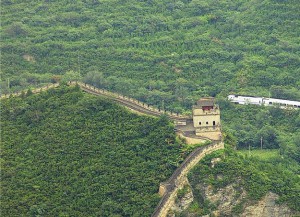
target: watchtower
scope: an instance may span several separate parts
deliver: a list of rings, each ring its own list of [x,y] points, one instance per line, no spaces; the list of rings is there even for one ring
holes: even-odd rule
[[[207,137],[213,140],[218,140],[222,137],[221,132],[220,114],[220,110],[218,105],[216,105],[213,97],[205,97],[207,98],[202,98],[197,101],[197,105],[193,106],[193,123],[195,130],[195,134],[198,136],[202,136]]]

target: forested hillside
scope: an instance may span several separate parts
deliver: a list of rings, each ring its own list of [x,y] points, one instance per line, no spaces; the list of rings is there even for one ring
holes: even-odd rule
[[[179,111],[189,107],[199,96],[236,93],[248,94],[278,97],[300,100],[299,87],[300,83],[299,58],[299,18],[300,4],[298,0],[233,0],[181,0],[128,0],[124,1],[110,0],[57,1],[53,0],[38,1],[26,0],[2,0],[1,5],[1,41],[2,56],[1,61],[1,87],[4,92],[12,91],[29,86],[61,79],[82,79],[98,86],[123,93],[158,106],[165,106],[170,110]]]
[[[210,155],[203,160],[193,169],[189,175],[189,179],[194,195],[194,201],[186,212],[179,216],[189,216],[187,213],[197,216],[208,214],[217,209],[219,205],[224,207],[223,204],[227,202],[227,210],[237,201],[236,205],[232,207],[231,215],[238,216],[244,211],[245,206],[253,204],[264,196],[270,191],[279,195],[278,204],[287,204],[293,210],[300,212],[300,185],[299,187],[300,177],[295,172],[289,168],[292,163],[285,159],[271,158],[263,160],[256,157],[243,156],[239,155],[230,149],[227,149],[224,154],[216,153]],[[211,189],[212,192],[217,192],[224,189],[229,186],[233,187],[233,192],[223,192],[228,197],[233,197],[234,199],[227,201],[221,201],[214,203],[206,198],[202,188]],[[219,156],[223,159],[213,167],[210,160]],[[275,216],[274,212],[267,216]],[[228,214],[220,213],[222,215],[228,216]],[[205,187],[200,188],[201,184]],[[275,206],[270,203],[269,206]]]
[[[59,87],[61,88],[29,96],[1,100],[1,216],[8,216],[150,216],[159,201],[158,192],[159,183],[168,179],[184,156],[181,152],[180,142],[175,139],[173,127],[166,118],[153,118],[134,114],[107,100],[83,94],[78,88]]]
[[[277,107],[268,107],[252,105],[236,105],[224,100],[219,100],[220,107],[222,108],[223,130],[225,137],[228,137],[228,143],[231,144],[239,149],[246,149],[250,148],[261,149],[279,149],[282,156],[293,159],[299,163],[300,163],[300,110],[288,109],[281,109]],[[300,170],[298,172],[299,175]]]
[[[1,56],[0,83],[1,93],[8,93],[46,84],[74,80],[81,80],[97,87],[104,88],[174,112],[189,113],[193,104],[202,96],[215,96],[221,108],[222,129],[226,143],[239,149],[269,149],[278,150],[278,157],[265,162],[255,158],[244,158],[228,152],[224,161],[216,169],[208,168],[208,161],[204,161],[198,168],[206,173],[198,174],[197,169],[190,176],[194,187],[201,181],[206,181],[216,188],[235,179],[238,174],[255,200],[267,191],[274,191],[281,196],[280,202],[287,202],[293,209],[299,205],[300,143],[300,110],[284,110],[274,107],[243,106],[230,103],[224,99],[229,93],[280,98],[300,101],[300,0],[114,0],[1,0]],[[1,167],[2,213],[6,216],[32,215],[53,216],[78,216],[82,215],[115,216],[149,216],[154,209],[159,199],[156,193],[160,182],[166,180],[182,159],[180,144],[175,138],[172,125],[163,117],[159,119],[138,116],[106,100],[86,95],[77,88],[63,87],[36,95],[29,95],[1,101]],[[216,181],[212,178],[224,172],[230,172],[225,180]],[[247,175],[248,171],[257,178],[257,182]],[[208,212],[209,206],[204,205],[202,213]]]

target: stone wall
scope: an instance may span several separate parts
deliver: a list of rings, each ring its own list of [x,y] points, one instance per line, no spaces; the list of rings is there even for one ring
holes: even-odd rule
[[[31,89],[32,93],[35,93],[33,94],[38,93],[39,93],[43,91],[45,91],[49,89],[54,88],[60,85],[58,84],[60,83],[56,83],[54,84],[50,84],[46,86],[40,88],[36,88],[32,90]],[[11,97],[20,96],[25,93],[25,95],[27,91],[20,91],[22,92],[18,92],[9,94],[2,94],[0,97],[0,99],[3,99]]]
[[[191,118],[191,117],[176,113],[175,113],[168,111],[159,109],[137,100],[120,94],[97,88],[91,85],[89,85],[85,83],[75,81],[71,81],[67,83],[69,84],[67,85],[79,85],[79,86],[83,91],[96,95],[100,95],[105,96],[113,100],[126,106],[131,109],[135,110],[138,112],[149,115],[158,116],[165,114],[165,115],[169,116],[170,119],[174,121],[175,124],[186,124],[186,120]],[[59,82],[55,84],[51,84],[44,87],[32,89],[32,93],[37,93],[59,86]],[[12,96],[18,96],[23,95],[21,94],[25,92],[16,92],[18,93],[5,94],[1,95],[0,98],[8,98]]]
[[[165,182],[161,184],[160,189],[160,193],[164,193],[152,216],[153,217],[163,217],[167,216],[169,209],[174,205],[177,194],[177,191],[183,187],[186,179],[186,177],[191,168],[195,166],[204,156],[212,152],[220,149],[224,149],[224,145],[223,141],[214,141],[213,143],[204,147],[199,147],[189,155],[181,165],[175,171],[169,179]]]
[[[191,119],[191,117],[176,113],[175,113],[168,111],[159,109],[145,103],[129,97],[102,89],[97,88],[93,86],[80,82],[69,82],[70,85],[79,85],[82,90],[96,95],[102,95],[107,97],[132,109],[142,113],[155,116],[159,116],[164,114],[168,116],[172,120],[173,120],[175,124],[178,123],[182,123],[186,122],[187,119]]]

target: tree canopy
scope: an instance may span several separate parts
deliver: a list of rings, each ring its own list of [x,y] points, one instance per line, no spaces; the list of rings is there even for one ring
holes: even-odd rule
[[[201,96],[225,95],[229,93],[242,93],[265,96],[270,93],[274,96],[300,100],[299,91],[299,15],[300,5],[298,0],[267,0],[259,1],[252,0],[224,1],[184,0],[178,1],[164,0],[142,0],[110,1],[106,0],[62,1],[16,1],[6,0],[1,3],[2,10],[1,47],[1,80],[2,91],[7,92],[38,84],[56,80],[55,75],[67,79],[71,78],[82,79],[101,87],[120,92],[159,106],[164,102],[166,109],[179,111],[187,108]],[[278,88],[285,91],[278,92]]]
[[[3,216],[42,216],[150,216],[159,201],[158,190],[160,182],[167,180],[182,159],[181,143],[176,140],[172,125],[166,117],[156,118],[136,115],[106,99],[83,94],[78,88],[70,88],[62,87],[38,94],[1,100],[1,189],[2,193],[1,202],[1,211]]]

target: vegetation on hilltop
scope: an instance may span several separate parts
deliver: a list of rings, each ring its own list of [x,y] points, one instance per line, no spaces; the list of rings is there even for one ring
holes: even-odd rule
[[[258,149],[262,148],[267,149],[279,149],[281,156],[294,159],[300,164],[300,110],[292,109],[281,109],[277,107],[268,107],[252,105],[237,105],[223,100],[219,100],[220,107],[222,108],[222,116],[223,130],[230,141],[227,142],[240,149],[246,149],[250,148]]]
[[[4,0],[1,4],[2,12],[1,39],[2,91],[6,92],[45,82],[54,81],[61,79],[83,79],[92,84],[129,95],[148,103],[160,106],[164,105],[167,109],[179,112],[190,107],[193,102],[201,96],[207,95],[214,96],[220,94],[224,96],[229,93],[250,94],[268,96],[270,91],[273,97],[282,97],[300,100],[299,87],[300,83],[299,70],[299,18],[300,4],[298,0],[240,0],[236,1],[226,0],[221,1],[217,0],[208,1],[204,0],[129,0],[125,1],[109,0],[60,1]]]
[[[234,182],[237,187],[236,192],[237,196],[242,193],[241,188],[247,192],[247,197],[231,211],[238,213],[242,212],[245,205],[261,199],[269,191],[279,194],[279,203],[286,203],[293,210],[299,211],[300,191],[300,110],[290,109],[281,109],[277,107],[268,107],[252,105],[237,105],[221,99],[217,101],[222,109],[222,120],[225,142],[232,147],[240,149],[248,149],[250,146],[250,157],[245,150],[243,156],[227,147],[224,155],[216,154],[212,154],[202,161],[193,169],[189,175],[189,180],[192,187],[195,198],[188,211],[197,215],[204,215],[216,209],[216,205],[204,200],[203,195],[196,185],[203,184],[211,185],[214,190],[225,187]],[[211,167],[211,159],[215,157],[223,157],[222,161],[216,164],[214,168]],[[261,148],[266,149],[271,149],[272,151],[260,151]]]
[[[157,118],[136,115],[117,105],[105,99],[83,94],[78,87],[70,88],[64,86],[38,94],[2,100],[1,101],[1,215],[6,216],[150,216],[159,201],[158,192],[159,183],[168,179],[182,158],[179,141],[176,141],[172,125],[165,117]]]

